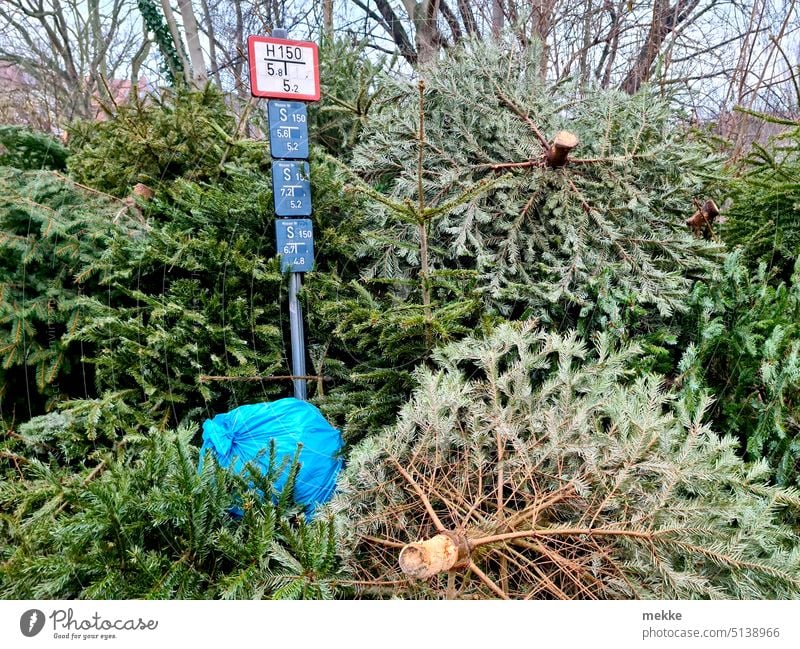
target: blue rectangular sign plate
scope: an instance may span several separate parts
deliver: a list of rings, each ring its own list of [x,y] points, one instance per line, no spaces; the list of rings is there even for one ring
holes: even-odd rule
[[[281,258],[281,271],[305,272],[313,270],[314,252],[313,228],[311,219],[276,219],[276,231],[277,251]]]
[[[302,102],[281,101],[271,100],[268,106],[269,127],[271,155],[275,158],[288,159],[308,159],[309,153],[307,114],[306,105]]]
[[[310,216],[312,212],[310,177],[310,170],[308,162],[280,161],[273,161],[272,170],[275,213],[279,216]]]

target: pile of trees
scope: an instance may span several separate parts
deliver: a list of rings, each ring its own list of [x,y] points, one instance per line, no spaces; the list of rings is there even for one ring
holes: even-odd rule
[[[0,418],[0,594],[4,597],[284,597],[795,598],[800,592],[798,389],[800,382],[797,276],[786,265],[797,253],[791,219],[774,219],[774,195],[790,204],[797,149],[760,149],[746,176],[734,169],[651,88],[635,94],[544,82],[541,51],[470,40],[414,81],[381,78],[375,65],[349,52],[328,98],[312,115],[318,137],[311,159],[317,258],[301,294],[307,321],[311,398],[345,434],[346,468],[335,499],[309,522],[291,500],[291,485],[275,494],[268,476],[228,476],[210,461],[196,471],[200,422],[238,405],[290,395],[287,314],[274,242],[267,145],[245,135],[260,119],[239,119],[212,85],[118,107],[104,123],[71,127],[68,155],[57,148],[28,171],[11,155],[0,172]],[[694,233],[685,222],[707,200],[721,206],[726,220]],[[779,243],[772,255],[762,247],[770,227]],[[228,513],[235,502],[245,513],[239,520]]]

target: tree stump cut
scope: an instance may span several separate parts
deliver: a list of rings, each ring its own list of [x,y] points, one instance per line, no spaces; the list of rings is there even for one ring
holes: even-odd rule
[[[562,130],[556,133],[552,144],[546,154],[547,165],[554,168],[565,166],[569,154],[579,143],[577,136],[571,132]]]
[[[459,558],[458,546],[450,536],[443,534],[439,534],[427,540],[414,542],[407,545],[401,550],[399,557],[399,564],[403,573],[414,579],[428,579],[441,572],[447,571],[455,567]]]

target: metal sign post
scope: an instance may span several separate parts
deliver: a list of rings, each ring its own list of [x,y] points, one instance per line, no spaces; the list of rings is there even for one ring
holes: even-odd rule
[[[302,312],[298,297],[301,286],[301,273],[312,270],[314,257],[313,223],[308,217],[312,214],[307,116],[305,101],[317,101],[320,96],[317,47],[314,43],[289,40],[285,29],[273,29],[271,37],[250,36],[248,40],[251,92],[253,96],[270,98],[268,110],[273,192],[276,221],[276,241],[282,272],[290,271],[289,284],[289,305],[292,369],[293,377],[306,377],[306,356]],[[294,397],[305,401],[307,395],[306,378],[293,378]]]

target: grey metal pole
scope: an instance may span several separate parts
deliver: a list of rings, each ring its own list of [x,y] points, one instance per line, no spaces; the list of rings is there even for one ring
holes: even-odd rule
[[[292,357],[292,372],[295,377],[306,377],[304,330],[301,306],[298,299],[298,294],[301,287],[301,273],[291,272],[289,282],[289,308]],[[300,400],[307,400],[307,386],[305,378],[294,378],[294,397]]]

